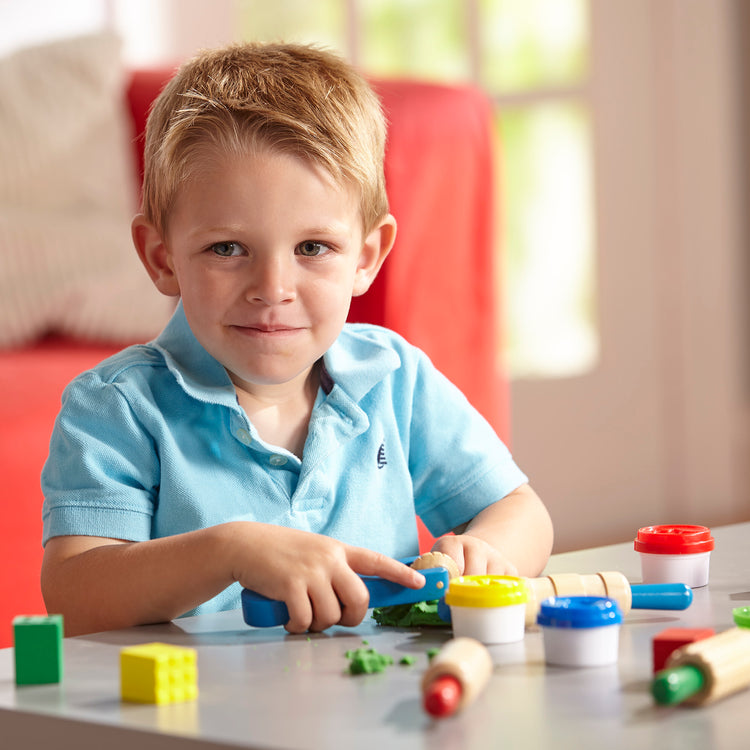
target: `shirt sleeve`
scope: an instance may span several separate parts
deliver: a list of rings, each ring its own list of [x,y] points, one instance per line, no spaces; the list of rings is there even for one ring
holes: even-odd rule
[[[499,500],[529,480],[515,463],[508,449],[485,418],[471,405],[462,392],[435,368],[426,356],[420,353],[412,402],[409,464],[413,482],[416,511],[432,534],[438,536],[472,519],[485,508]]]
[[[42,473],[43,507],[43,545],[52,537],[64,535],[86,535],[137,541],[149,539],[158,490],[159,462],[153,439],[139,421],[130,404],[115,382],[106,382],[94,371],[81,375],[66,388],[50,442],[50,452]]]

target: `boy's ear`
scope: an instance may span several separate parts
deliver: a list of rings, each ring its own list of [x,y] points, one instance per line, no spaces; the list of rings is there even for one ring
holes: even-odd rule
[[[169,251],[157,229],[149,222],[143,214],[137,214],[133,220],[131,227],[132,238],[140,259],[158,290],[166,296],[179,296],[180,292],[178,281],[175,275]]]
[[[397,231],[396,219],[389,213],[367,236],[364,241],[354,281],[353,296],[360,296],[366,292],[376,277],[394,243]]]

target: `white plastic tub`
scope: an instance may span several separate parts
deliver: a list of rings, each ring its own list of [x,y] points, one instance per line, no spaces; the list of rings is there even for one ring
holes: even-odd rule
[[[660,525],[640,528],[633,547],[640,555],[643,584],[683,583],[693,588],[705,586],[709,582],[710,554],[714,546],[714,540],[708,528],[701,526],[677,525]]]
[[[488,645],[517,642],[523,640],[525,633],[525,617],[528,592],[525,582],[522,578],[508,576],[487,576],[464,576],[450,580],[445,600],[446,604],[450,606],[451,620],[454,637],[469,637]]]
[[[542,602],[536,623],[542,628],[546,663],[553,665],[571,667],[593,667],[610,665],[617,662],[619,649],[619,633],[622,620],[622,612],[614,599],[599,597],[574,596],[549,598]]]

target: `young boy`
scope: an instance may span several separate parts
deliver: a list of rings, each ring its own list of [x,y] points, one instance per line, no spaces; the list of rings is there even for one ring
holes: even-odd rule
[[[388,210],[383,173],[385,126],[378,100],[362,78],[337,57],[312,48],[287,45],[240,45],[205,53],[183,66],[156,102],[147,126],[143,210],[133,221],[134,246],[158,290],[180,300],[172,321],[153,343],[127,349],[77,378],[66,390],[43,474],[45,551],[41,582],[48,610],[65,614],[67,635],[168,620],[181,615],[240,607],[241,586],[287,602],[290,618],[286,629],[294,633],[360,623],[367,611],[368,594],[358,574],[378,575],[417,589],[424,577],[394,559],[417,554],[416,512],[438,536],[434,549],[452,556],[463,574],[539,574],[548,559],[553,535],[547,511],[488,424],[422,354],[392,332],[374,326],[345,324],[351,298],[367,291],[393,244],[397,225]]]

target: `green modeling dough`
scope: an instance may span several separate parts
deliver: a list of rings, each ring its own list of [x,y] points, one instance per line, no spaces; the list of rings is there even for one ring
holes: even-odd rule
[[[432,601],[398,605],[373,609],[372,616],[380,626],[404,627],[435,626],[447,627],[448,623],[444,622],[438,615],[438,601]]]
[[[350,674],[358,674],[383,672],[387,666],[393,664],[393,659],[391,656],[378,653],[374,648],[359,648],[346,652],[346,657],[350,659],[350,664],[348,670]]]

